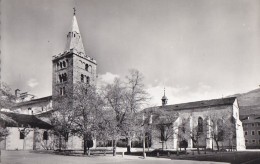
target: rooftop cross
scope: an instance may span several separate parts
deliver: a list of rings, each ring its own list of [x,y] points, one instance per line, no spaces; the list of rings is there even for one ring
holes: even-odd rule
[[[76,8],[74,6],[73,11],[74,9],[74,15],[76,15]]]

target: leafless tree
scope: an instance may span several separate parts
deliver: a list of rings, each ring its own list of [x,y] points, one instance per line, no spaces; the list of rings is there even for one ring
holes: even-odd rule
[[[171,140],[176,133],[176,130],[174,126],[173,125],[176,120],[178,117],[178,112],[172,111],[167,111],[163,109],[159,111],[157,110],[153,112],[152,111],[153,121],[154,119],[153,123],[156,129],[155,134],[157,138],[161,140],[162,145],[162,149],[164,149],[164,146],[167,150],[167,141]]]
[[[88,143],[93,142],[92,140],[96,138],[97,134],[100,130],[99,127],[103,110],[104,105],[103,101],[99,95],[94,85],[79,83],[79,84],[75,86],[74,90],[73,99],[73,108],[75,116],[73,122],[75,126],[74,133],[78,134],[79,136],[83,138],[84,142],[84,152],[85,154],[88,147],[89,149],[89,147]]]
[[[193,144],[197,149],[198,154],[200,154],[200,152],[199,145],[201,140],[205,141],[205,139],[202,139],[206,137],[206,129],[204,128],[201,129],[199,125],[194,123],[192,123],[192,127],[190,122],[192,118],[194,117],[190,116],[185,118],[184,117],[180,117],[181,122],[179,126],[178,135],[178,136],[180,140],[184,140],[191,139]],[[204,127],[205,123],[206,122],[202,122],[202,126]]]
[[[233,139],[234,139],[236,134],[235,129],[235,125],[233,117],[228,117],[225,113],[221,112],[219,113],[211,113],[207,115],[207,122],[206,124],[209,129],[209,135],[213,140],[216,144],[218,152],[220,149],[220,142],[229,141],[230,146],[233,145]],[[213,147],[212,148],[213,150]]]

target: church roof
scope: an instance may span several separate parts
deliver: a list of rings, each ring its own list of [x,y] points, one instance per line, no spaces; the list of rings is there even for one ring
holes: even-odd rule
[[[37,128],[35,127],[42,129],[51,129],[52,127],[51,125],[37,118],[36,116],[32,115],[28,115],[15,113],[7,112],[0,112],[0,114],[3,114],[7,116],[11,119],[15,121],[16,122],[5,122],[5,126],[8,127],[28,127],[28,126],[32,128]]]
[[[160,109],[170,110],[174,110],[178,111],[179,110],[193,109],[200,108],[205,108],[217,106],[231,105],[235,102],[236,98],[237,97],[231,97],[227,98],[222,98],[218,99],[204,100],[200,101],[192,102],[177,104],[161,106],[153,107],[145,109],[145,110]]]
[[[47,102],[52,100],[52,96],[49,96],[40,98],[36,99],[33,99],[29,101],[20,102],[15,105],[15,108],[27,105],[37,104],[43,102]]]

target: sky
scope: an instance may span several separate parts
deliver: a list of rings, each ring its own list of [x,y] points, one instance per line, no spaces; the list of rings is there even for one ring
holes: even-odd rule
[[[101,81],[112,82],[115,77],[124,78],[130,69],[138,69],[145,77],[144,82],[147,90],[151,95],[151,105],[160,105],[164,86],[170,104],[217,98],[244,92],[259,88],[260,82],[260,0],[254,0],[134,0],[1,0],[1,30],[2,80],[8,84],[14,89],[18,88],[23,92],[27,91],[39,97],[51,95],[52,83],[52,57],[64,51],[66,43],[66,36],[71,27],[73,12],[73,7],[76,7],[76,14],[86,53],[97,61],[98,65],[97,72]]]

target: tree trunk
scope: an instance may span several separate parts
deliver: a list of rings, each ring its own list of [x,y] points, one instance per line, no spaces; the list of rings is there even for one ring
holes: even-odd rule
[[[117,145],[116,147],[117,143],[117,140],[114,140],[113,147],[113,156],[116,156],[116,149]]]
[[[217,140],[215,140],[216,145],[217,147],[218,152],[219,150],[219,145]]]
[[[83,153],[86,154],[87,150],[87,143],[85,142],[87,142],[85,134],[83,138],[84,145],[82,146],[84,146],[84,150]]]
[[[59,135],[59,150],[63,149],[62,148],[62,141],[60,133]]]
[[[128,141],[127,146],[127,153],[131,153],[131,141],[130,137],[128,138],[127,139],[127,143]]]

